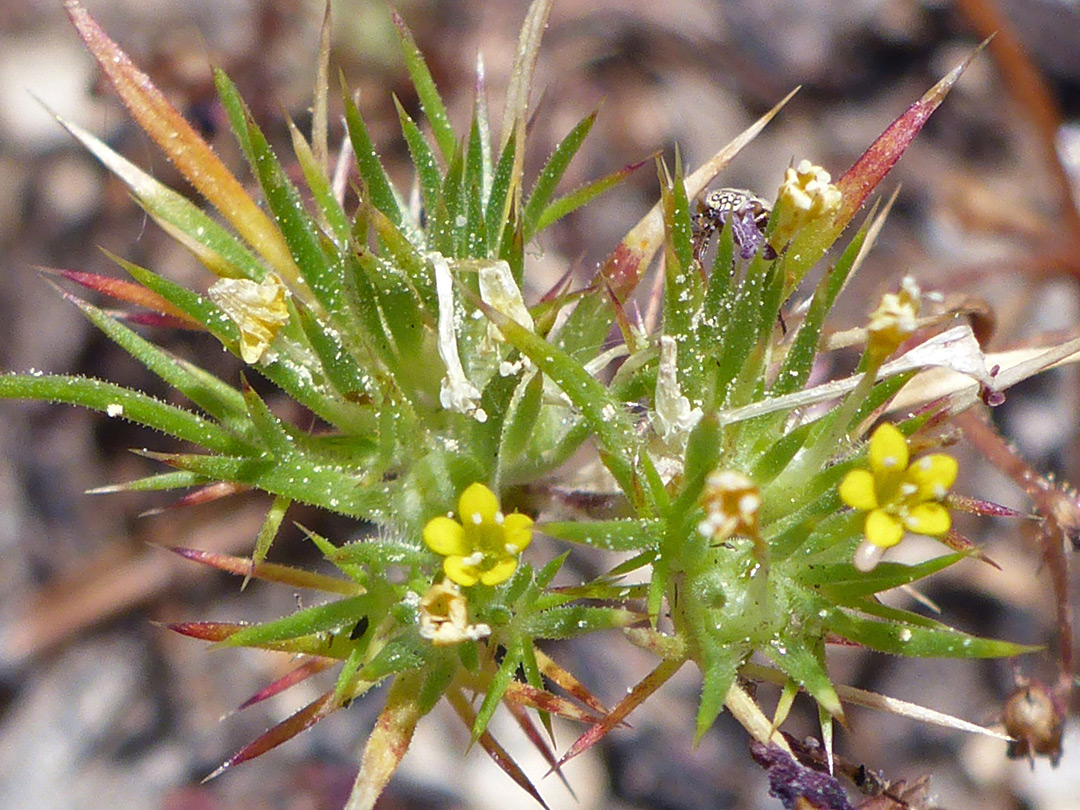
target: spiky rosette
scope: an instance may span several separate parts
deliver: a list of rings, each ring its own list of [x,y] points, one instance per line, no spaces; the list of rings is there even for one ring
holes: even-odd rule
[[[186,447],[142,452],[170,470],[109,489],[188,490],[180,506],[259,489],[272,499],[249,558],[182,550],[184,557],[234,574],[317,591],[323,601],[261,624],[187,622],[171,629],[222,646],[259,648],[298,656],[297,667],[244,704],[265,700],[324,670],[337,669],[334,687],[225,761],[219,772],[260,755],[385,682],[386,704],[365,749],[349,809],[371,807],[404,755],[419,721],[443,698],[502,769],[542,805],[538,791],[487,728],[503,705],[553,768],[599,741],[684,665],[693,663],[704,677],[696,737],[727,707],[761,744],[790,748],[778,728],[799,689],[816,699],[829,752],[832,719],[844,720],[844,703],[878,700],[831,681],[825,649],[835,642],[911,657],[1016,656],[1030,647],[975,637],[878,599],[979,553],[951,530],[951,507],[991,511],[985,502],[950,494],[957,464],[939,448],[946,420],[1062,356],[1062,347],[1010,369],[987,363],[970,328],[919,316],[919,286],[909,279],[881,300],[849,344],[866,346],[855,375],[812,385],[834,303],[874,242],[888,206],[839,243],[858,211],[958,79],[966,61],[899,117],[839,180],[806,159],[788,168],[774,196],[723,188],[692,202],[786,103],[787,98],[690,175],[659,159],[660,199],[610,254],[592,283],[571,293],[569,279],[531,305],[526,247],[539,233],[625,178],[640,162],[557,197],[558,185],[597,117],[594,111],[577,123],[528,182],[524,173],[532,69],[551,3],[535,0],[523,26],[499,138],[490,132],[482,68],[467,134],[457,133],[413,36],[395,14],[401,49],[431,132],[396,106],[415,172],[415,204],[388,177],[357,104],[342,92],[349,171],[330,176],[327,38],[324,34],[311,143],[290,121],[292,158],[279,158],[224,72],[214,73],[220,101],[259,192],[254,196],[75,0],[67,1],[72,22],[132,116],[215,213],[207,212],[69,121],[61,124],[125,184],[148,214],[207,268],[206,284],[192,290],[118,257],[130,282],[64,269],[53,276],[119,302],[124,312],[107,311],[67,294],[93,324],[165,382],[186,408],[101,380],[27,375],[0,377],[0,396],[76,403],[156,429]],[[539,642],[614,629],[660,658],[654,670],[610,710],[542,651]],[[316,506],[378,528],[360,540],[342,543],[308,532],[336,576],[266,562],[273,541],[293,502]],[[615,517],[545,521],[540,508],[552,491],[572,491],[565,464],[574,457],[592,456]],[[236,355],[243,371],[230,383],[159,348],[131,326],[196,330]],[[579,586],[552,585],[566,555],[535,568],[528,560],[536,531],[584,549],[620,552],[624,561]],[[942,538],[955,552],[913,565],[880,560],[909,531]],[[588,725],[560,760],[540,735],[527,710]],[[662,257],[653,318],[638,318],[633,300],[657,253]],[[766,717],[740,679],[775,682],[784,690],[775,718]],[[296,404],[303,420],[286,421],[250,383],[257,376]],[[929,366],[963,376],[929,394]],[[795,318],[784,304],[804,284],[813,290]],[[811,272],[831,249],[837,255],[812,285]],[[773,765],[788,759],[763,746]],[[891,407],[895,421],[874,427]]]

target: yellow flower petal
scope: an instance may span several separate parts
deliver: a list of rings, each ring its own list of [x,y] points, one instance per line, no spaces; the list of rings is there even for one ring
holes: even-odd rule
[[[937,537],[947,533],[951,526],[951,517],[949,511],[939,503],[933,502],[925,502],[912,507],[905,518],[904,523],[910,532]]]
[[[953,457],[943,454],[931,454],[918,459],[909,467],[907,474],[908,479],[917,485],[919,489],[916,500],[922,501],[943,499],[955,481],[958,473],[958,463]]]
[[[875,431],[870,439],[869,450],[869,461],[871,470],[878,474],[904,471],[908,467],[909,455],[906,437],[900,430],[890,423],[883,423]]]
[[[479,572],[475,566],[465,564],[465,558],[461,556],[447,556],[443,562],[443,571],[453,582],[466,587],[474,585],[480,579]]]
[[[841,499],[846,505],[858,510],[872,510],[879,506],[876,495],[874,477],[867,469],[856,469],[848,472],[839,487],[838,493]]]
[[[505,517],[503,524],[505,546],[514,546],[517,551],[508,553],[519,553],[531,544],[533,520],[526,515],[515,512]]]
[[[517,566],[517,561],[516,557],[507,557],[502,559],[491,568],[485,571],[480,574],[480,581],[486,585],[496,585],[508,579],[514,572]]]
[[[423,532],[423,538],[426,545],[433,551],[443,556],[452,555],[464,556],[470,553],[471,549],[467,546],[465,531],[462,525],[455,521],[444,516],[439,516],[429,521],[425,526]]]
[[[480,483],[474,483],[464,490],[459,499],[458,509],[459,517],[463,525],[480,525],[484,523],[493,523],[499,510],[499,502],[494,493],[486,486]]]
[[[880,509],[876,509],[868,513],[864,526],[864,534],[867,541],[882,548],[889,548],[899,543],[904,534],[904,528],[898,518]]]

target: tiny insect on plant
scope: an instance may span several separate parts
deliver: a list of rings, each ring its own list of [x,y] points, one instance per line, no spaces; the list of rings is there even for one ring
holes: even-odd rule
[[[692,217],[694,257],[700,264],[703,260],[712,236],[730,220],[735,242],[740,247],[740,254],[743,259],[749,259],[763,243],[772,209],[771,203],[748,190],[729,188],[721,188],[710,191],[697,201],[697,211]],[[765,250],[773,252],[764,258],[775,258],[775,252],[768,245]]]

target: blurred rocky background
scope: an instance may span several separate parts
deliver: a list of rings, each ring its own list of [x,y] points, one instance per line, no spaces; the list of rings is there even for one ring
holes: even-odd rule
[[[575,122],[599,103],[600,118],[566,182],[576,184],[678,145],[688,166],[700,163],[798,84],[800,93],[718,181],[771,196],[788,164],[807,157],[839,175],[886,126],[992,29],[1010,29],[1044,79],[1065,123],[1040,114],[1033,95],[1002,71],[1004,50],[979,57],[884,185],[901,193],[874,255],[841,303],[847,326],[861,322],[875,297],[907,272],[946,296],[981,300],[997,321],[989,348],[1014,347],[1037,333],[1075,331],[1080,318],[1077,216],[1063,188],[1061,167],[1073,182],[1080,155],[1080,5],[1066,0],[996,0],[996,17],[985,2],[773,0],[558,0],[546,35],[536,87],[544,92],[528,159],[535,168]],[[259,496],[139,517],[170,502],[167,495],[83,495],[86,489],[157,470],[128,449],[155,445],[155,438],[121,421],[58,406],[0,404],[0,809],[333,810],[343,804],[380,699],[363,700],[261,759],[202,786],[199,781],[239,746],[315,697],[312,685],[226,718],[239,703],[288,667],[288,660],[246,651],[215,651],[161,629],[163,620],[267,618],[293,610],[295,594],[255,582],[241,595],[236,581],[201,570],[153,546],[181,545],[248,553],[267,503]],[[145,218],[121,185],[74,145],[36,99],[95,133],[168,183],[182,183],[102,84],[57,0],[0,1],[0,369],[91,374],[164,395],[160,383],[93,330],[32,268],[42,266],[120,274],[105,249],[195,287],[209,286],[207,274]],[[275,142],[286,144],[285,115],[307,122],[322,4],[312,0],[85,0],[88,9],[237,168],[242,165],[214,98],[209,66],[226,68]],[[698,679],[685,671],[599,747],[568,768],[578,803],[552,778],[539,783],[552,807],[746,810],[779,807],[747,752],[746,734],[723,718],[694,751],[689,747]],[[1080,808],[1080,735],[1070,729],[1061,767],[1006,761],[1002,744],[855,708],[838,750],[895,780],[932,775],[932,806],[1000,810]],[[963,525],[1004,570],[971,562],[928,589],[950,619],[971,631],[1039,645],[1054,643],[1053,600],[1029,531],[1015,520]],[[468,118],[477,53],[485,62],[493,109],[499,111],[525,1],[398,0],[459,126]],[[406,188],[410,182],[391,93],[416,110],[383,1],[335,0],[333,62],[352,86],[392,175]],[[435,711],[379,806],[387,808],[493,808],[529,802],[478,750],[465,754],[468,736],[452,717]],[[1006,663],[905,662],[841,652],[834,675],[983,724],[994,722],[1015,675]],[[1077,481],[1077,379],[1064,369],[1013,392],[995,418],[1038,469]],[[658,196],[651,160],[620,188],[544,236],[531,258],[555,276],[572,266],[586,276]],[[614,637],[552,648],[553,655],[609,702],[652,666],[647,657]],[[960,490],[1026,509],[1022,493],[969,452]],[[166,334],[165,345],[236,380],[239,364],[201,335]],[[290,517],[338,540],[358,536],[357,526],[298,509]],[[314,563],[313,552],[292,529],[278,539],[274,559]],[[815,731],[807,705],[792,726],[801,735]],[[513,751],[526,747],[510,728],[501,737]],[[522,754],[527,771],[537,779],[547,769]],[[576,730],[560,726],[559,746],[567,746]]]

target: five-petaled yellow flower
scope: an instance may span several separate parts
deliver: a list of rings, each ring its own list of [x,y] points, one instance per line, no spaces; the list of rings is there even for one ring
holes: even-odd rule
[[[957,477],[958,465],[953,457],[938,453],[926,455],[910,463],[907,439],[896,426],[886,423],[877,428],[870,439],[868,456],[870,469],[850,470],[839,486],[839,496],[847,506],[867,512],[864,525],[864,542],[856,555],[856,566],[862,570],[871,570],[880,558],[883,550],[899,543],[906,531],[937,537],[944,535],[951,527],[951,518],[947,509],[940,503]]]
[[[470,586],[480,582],[486,585],[496,585],[508,579],[516,568],[519,554],[531,543],[533,520],[527,516],[516,512],[505,516],[500,510],[497,497],[489,488],[479,483],[475,483],[463,490],[458,503],[459,521],[441,515],[429,521],[423,530],[423,539],[427,546],[444,557],[443,571],[452,581],[464,586]]]

